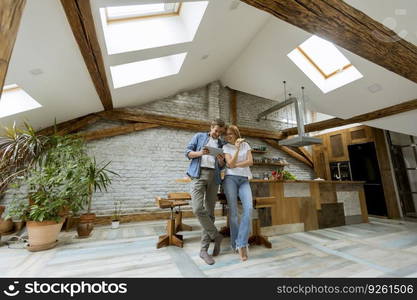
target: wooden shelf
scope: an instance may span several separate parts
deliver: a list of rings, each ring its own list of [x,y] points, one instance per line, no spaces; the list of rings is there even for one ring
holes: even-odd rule
[[[288,163],[277,163],[269,162],[271,163],[258,162],[254,162],[254,165],[265,165],[280,166],[287,166],[290,164]]]
[[[250,152],[255,153],[264,153],[262,154],[267,153],[266,149],[265,151],[261,150],[253,150]]]

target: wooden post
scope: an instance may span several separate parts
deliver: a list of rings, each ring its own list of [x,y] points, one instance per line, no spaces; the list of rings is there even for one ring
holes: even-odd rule
[[[99,43],[97,37],[93,18],[90,5],[90,0],[61,0],[61,2],[74,35],[96,90],[105,110],[112,110],[113,108],[112,98],[108,84],[103,60]]]
[[[26,3],[26,0],[1,0],[0,3],[0,99],[2,93],[5,80],[12,52],[14,46],[18,31],[24,7]]]
[[[232,89],[230,93],[230,120],[233,125],[237,125],[237,91],[233,89]]]

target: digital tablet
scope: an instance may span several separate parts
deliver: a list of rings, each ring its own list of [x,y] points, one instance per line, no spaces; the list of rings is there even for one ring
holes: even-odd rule
[[[203,149],[208,149],[209,151],[209,155],[216,156],[219,154],[223,154],[223,150],[222,148],[218,148],[206,146],[204,146]]]

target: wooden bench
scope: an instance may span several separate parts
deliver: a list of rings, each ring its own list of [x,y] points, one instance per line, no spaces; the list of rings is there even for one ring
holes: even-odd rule
[[[188,200],[182,200],[172,199],[166,198],[156,197],[156,203],[159,207],[163,209],[170,208],[171,212],[170,218],[167,223],[167,233],[163,235],[159,236],[159,239],[157,245],[157,249],[163,247],[172,245],[177,246],[183,248],[183,239],[182,235],[178,235],[175,227],[176,220],[174,216],[174,208],[186,205],[188,205]]]
[[[270,241],[268,241],[268,238],[262,235],[259,220],[257,217],[256,219],[252,219],[252,234],[249,238],[249,241],[248,241],[250,245],[263,245],[268,248],[272,248],[272,245]],[[253,208],[255,209],[262,208],[271,207],[275,206],[276,202],[276,198],[274,197],[256,197],[253,201]]]

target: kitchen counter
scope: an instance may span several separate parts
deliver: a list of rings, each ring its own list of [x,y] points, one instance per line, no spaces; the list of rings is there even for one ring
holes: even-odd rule
[[[341,184],[363,184],[366,182],[364,181],[342,181],[322,180],[275,180],[255,179],[251,179],[250,182],[257,183],[279,182],[286,183],[322,183]]]
[[[305,231],[357,223],[368,222],[368,217],[363,186],[364,182],[360,181],[340,181],[318,180],[294,180],[290,181],[255,179],[250,180],[253,197],[274,197],[275,201],[267,208],[262,208],[258,210],[259,217],[261,226],[272,226],[293,224],[297,224],[299,231]],[[292,231],[296,227],[292,226]]]

